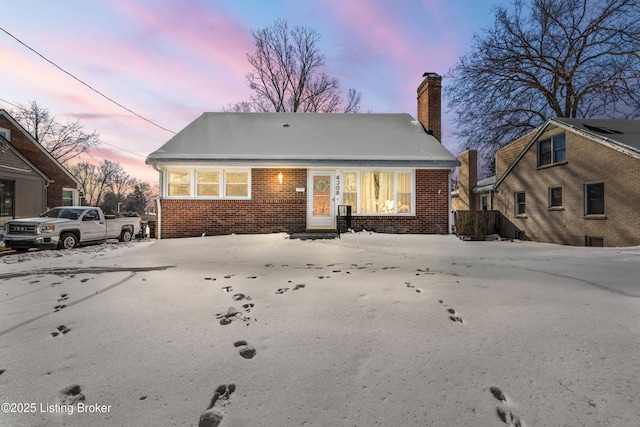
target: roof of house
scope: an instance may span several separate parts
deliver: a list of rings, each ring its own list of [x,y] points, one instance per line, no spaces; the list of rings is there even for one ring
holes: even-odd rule
[[[26,173],[30,173],[31,170],[43,178],[48,183],[52,182],[54,181],[50,178],[36,166],[20,153],[16,148],[11,145],[7,139],[0,135],[0,153],[5,154],[5,151],[9,151],[16,157],[25,165],[21,168],[16,168],[6,165],[0,165],[0,168],[8,169],[10,170],[12,169],[17,172]]]
[[[592,136],[604,141],[608,141],[621,147],[640,153],[640,120],[591,119],[579,119],[557,118],[550,121],[558,124],[562,124],[578,131]]]
[[[82,185],[78,179],[67,169],[46,149],[18,122],[4,109],[0,109],[0,116],[4,117],[8,121],[25,135],[30,142],[32,143],[48,158],[73,181],[75,182],[78,189],[82,187]]]
[[[331,114],[309,113],[204,113],[172,138],[159,149],[148,156],[146,162],[153,164],[168,162],[201,161],[225,163],[321,163],[342,164],[364,163],[448,167],[454,167],[460,164],[452,154],[408,114]]]
[[[498,187],[529,149],[548,128],[552,126],[557,126],[579,134],[603,145],[640,159],[640,120],[606,119],[585,119],[556,118],[548,120],[535,131],[532,134],[533,136],[518,156],[496,183],[493,188]]]

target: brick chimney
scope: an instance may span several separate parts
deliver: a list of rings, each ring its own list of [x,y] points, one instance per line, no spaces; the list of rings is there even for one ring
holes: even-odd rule
[[[431,132],[438,141],[442,142],[441,123],[441,84],[442,76],[432,72],[427,72],[423,74],[424,79],[417,90],[418,95],[417,100],[418,121],[422,124],[427,131]]]

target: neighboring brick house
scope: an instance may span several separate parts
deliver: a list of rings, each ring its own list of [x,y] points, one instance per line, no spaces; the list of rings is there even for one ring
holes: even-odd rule
[[[535,241],[582,246],[625,246],[640,245],[640,121],[624,120],[572,119],[558,118],[549,120],[533,132],[498,151],[496,155],[496,178],[491,190],[493,198],[492,208],[501,213],[500,233],[503,237],[531,239]]]
[[[46,189],[51,180],[10,144],[7,137],[11,138],[7,129],[0,129],[0,229],[8,221],[15,218],[35,216],[43,212],[46,205]]]
[[[14,207],[12,216],[16,218],[31,216],[41,213],[47,208],[64,205],[79,205],[79,192],[81,185],[77,179],[40,144],[5,110],[0,109],[0,134],[4,139],[5,143],[10,144],[14,152],[19,154],[23,162],[26,161],[37,170],[42,179],[46,180],[46,190],[43,196],[40,187],[41,183],[34,182],[32,186],[22,180],[24,173],[19,179],[15,176],[9,176],[5,166],[4,175],[0,177],[7,188],[13,187],[11,201]],[[8,163],[6,156],[2,163]],[[20,169],[25,166],[16,166]],[[14,158],[14,162],[19,161]],[[27,209],[23,207],[31,206]]]
[[[159,149],[148,156],[146,161],[160,171],[159,237],[166,238],[242,233],[302,232],[306,230],[334,230],[339,205],[352,206],[352,229],[399,233],[448,233],[450,229],[449,198],[450,173],[460,163],[433,135],[441,131],[427,131],[425,126],[440,126],[432,120],[422,124],[406,114],[222,113],[204,113]],[[429,96],[440,97],[440,75],[426,74],[431,89],[419,95],[419,102]]]

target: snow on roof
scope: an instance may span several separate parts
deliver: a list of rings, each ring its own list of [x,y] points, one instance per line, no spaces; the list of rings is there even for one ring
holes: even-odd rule
[[[453,167],[459,164],[456,158],[415,120],[409,114],[331,114],[309,113],[204,113],[157,150],[147,157],[147,163],[191,161],[260,161],[264,162],[295,161],[318,162],[325,161],[372,162],[403,162],[448,167]]]
[[[559,122],[602,139],[608,140],[616,144],[640,153],[640,120],[604,119],[581,119],[557,118],[552,121]]]

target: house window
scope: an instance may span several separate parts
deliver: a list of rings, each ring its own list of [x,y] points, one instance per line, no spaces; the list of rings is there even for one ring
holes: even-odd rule
[[[352,206],[352,212],[359,214],[389,215],[396,214],[413,214],[414,194],[414,176],[413,172],[387,171],[367,171],[355,172],[344,172],[344,179],[343,204]]]
[[[554,188],[549,188],[549,207],[552,208],[562,207],[562,187],[552,187]]]
[[[62,192],[62,206],[73,206],[74,204],[74,190],[72,189],[68,189],[64,188]]]
[[[218,171],[197,171],[197,197],[219,197],[219,192],[220,188],[219,183],[219,177],[220,175]]]
[[[348,205],[352,207],[352,212],[357,212],[357,173],[353,172],[348,172],[344,174],[343,205]]]
[[[566,159],[566,138],[564,133],[538,142],[538,166],[542,166],[562,162]]]
[[[202,169],[193,169],[171,170],[167,172],[167,196],[175,198],[249,198],[250,190],[250,171],[222,170],[215,170],[204,168]]]
[[[599,237],[585,236],[585,246],[596,247],[604,247],[604,241],[603,237]]]
[[[172,171],[167,175],[169,176],[168,183],[168,196],[173,197],[190,197],[191,193],[191,171]]]
[[[481,210],[486,211],[488,210],[488,196],[486,195],[482,195],[480,198],[480,200]]]
[[[15,181],[11,180],[0,179],[0,225],[9,220],[14,218],[14,197]]]
[[[514,195],[515,203],[514,201],[515,207],[515,215],[517,216],[521,216],[525,215],[526,212],[525,207],[525,192],[520,191],[522,192],[515,192]]]
[[[248,197],[248,172],[226,172],[225,178],[226,184],[226,188],[225,197]]]
[[[585,215],[604,215],[604,183],[593,183],[591,184],[585,184]]]
[[[11,130],[3,128],[0,127],[0,136],[4,137],[6,140],[10,141]]]

